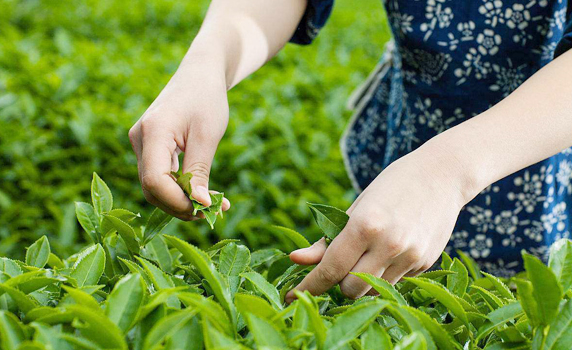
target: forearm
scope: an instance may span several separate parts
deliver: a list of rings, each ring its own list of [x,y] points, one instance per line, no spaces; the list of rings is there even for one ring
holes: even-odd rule
[[[508,97],[487,111],[439,135],[427,143],[423,152],[429,153],[436,150],[446,162],[453,173],[460,174],[456,179],[467,202],[487,186],[508,175],[551,156],[572,145],[572,52],[567,52],[537,72]]]
[[[200,65],[218,72],[222,72],[228,89],[235,85],[259,68],[277,53],[290,39],[302,17],[306,6],[306,0],[213,0],[200,30],[183,61],[179,70],[184,72],[188,66]]]

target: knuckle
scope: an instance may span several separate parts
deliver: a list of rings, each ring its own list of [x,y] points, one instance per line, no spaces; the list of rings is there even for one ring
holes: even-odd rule
[[[408,259],[414,264],[419,262],[422,261],[422,260],[424,256],[424,251],[421,249],[417,247],[413,247],[409,249],[407,253]]]
[[[150,192],[154,192],[158,187],[159,186],[159,182],[156,176],[152,175],[143,175],[141,180],[142,188],[146,191]]]
[[[320,269],[317,269],[316,271],[318,279],[323,281],[329,284],[334,284],[338,283],[340,279],[339,274],[334,267],[324,267]]]
[[[424,272],[430,269],[433,265],[432,263],[426,262],[422,264],[419,273]]]
[[[343,295],[344,295],[348,298],[352,299],[356,299],[360,297],[360,291],[357,285],[356,287],[351,281],[346,282],[344,280],[340,285],[340,289]]]
[[[405,245],[404,242],[398,239],[394,238],[387,238],[384,243],[384,247],[389,257],[394,258],[401,254],[405,249]]]
[[[191,172],[193,174],[193,178],[198,178],[204,180],[208,180],[210,173],[210,167],[207,163],[203,162],[196,162],[192,163],[187,172]]]
[[[138,137],[138,133],[137,126],[135,125],[132,127],[131,127],[128,133],[129,141],[134,148]]]
[[[357,233],[360,238],[368,240],[379,236],[383,231],[384,233],[384,228],[383,223],[379,220],[371,219],[371,217],[366,218],[358,218]]]
[[[157,124],[158,119],[152,115],[146,115],[141,119],[140,124],[140,128],[142,138],[143,137],[153,132],[157,129],[158,123]]]

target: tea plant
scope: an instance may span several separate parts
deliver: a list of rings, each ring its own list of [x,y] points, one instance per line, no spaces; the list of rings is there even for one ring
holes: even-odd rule
[[[76,203],[77,218],[93,243],[65,260],[54,254],[46,237],[41,237],[27,249],[24,262],[0,257],[0,347],[7,350],[20,349],[248,349],[413,349],[417,350],[506,349],[567,350],[572,342],[572,241],[560,240],[552,249],[548,267],[534,256],[523,253],[526,274],[510,280],[503,280],[478,270],[474,262],[462,254],[462,260],[443,254],[440,270],[431,271],[414,278],[407,278],[394,287],[384,280],[368,274],[355,273],[380,294],[348,301],[336,287],[324,295],[313,297],[307,293],[297,292],[297,299],[290,305],[284,304],[284,295],[313,268],[291,264],[284,252],[274,249],[251,251],[236,240],[223,240],[204,251],[174,236],[160,233],[171,218],[156,209],[143,226],[138,215],[125,209],[114,208],[112,195],[105,183],[95,174],[92,183],[92,203]],[[335,239],[348,217],[336,208],[312,203],[311,207],[319,227],[329,239]],[[299,247],[309,246],[309,242],[297,232],[283,227],[273,228]]]

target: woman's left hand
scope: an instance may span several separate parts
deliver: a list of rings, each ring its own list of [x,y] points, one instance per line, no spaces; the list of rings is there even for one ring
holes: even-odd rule
[[[368,293],[371,287],[362,280],[348,272],[365,272],[380,277],[394,284],[404,276],[415,276],[431,267],[443,251],[450,237],[460,210],[467,203],[466,186],[460,174],[464,171],[460,163],[450,161],[446,151],[429,146],[415,151],[391,164],[366,188],[346,212],[351,217],[342,232],[327,247],[324,238],[308,248],[297,250],[291,253],[291,260],[302,265],[318,264],[295,289],[308,291],[314,295],[320,295],[336,284],[340,284],[341,290],[347,297],[358,298]],[[295,297],[291,290],[285,298],[290,303]]]

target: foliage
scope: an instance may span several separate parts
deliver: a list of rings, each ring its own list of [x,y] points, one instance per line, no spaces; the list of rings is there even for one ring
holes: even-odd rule
[[[369,296],[354,300],[345,299],[336,287],[323,295],[315,297],[296,291],[297,299],[291,305],[284,305],[284,295],[307,274],[311,267],[293,265],[282,251],[273,248],[253,251],[233,240],[222,241],[204,251],[174,236],[161,234],[167,220],[158,210],[142,227],[137,215],[126,210],[113,208],[113,199],[106,184],[95,175],[92,184],[92,204],[86,203],[77,206],[78,219],[93,243],[64,261],[51,252],[47,237],[42,237],[28,248],[25,262],[0,257],[0,342],[2,349],[275,349],[421,349],[426,350],[505,349],[568,350],[572,337],[572,275],[568,268],[572,262],[572,241],[561,240],[552,248],[549,267],[533,256],[523,253],[527,274],[507,281],[484,273],[475,278],[470,276],[468,266],[444,254],[442,269],[405,279],[394,287],[382,279],[363,273],[355,273],[379,292],[379,296]],[[301,245],[307,245],[297,234],[284,229],[285,236]],[[326,231],[332,227],[323,220],[318,225]]]
[[[75,206],[68,204],[86,197],[90,189],[83,180],[96,170],[112,184],[118,200],[116,205],[149,214],[139,186],[136,162],[127,138],[128,130],[158,94],[176,69],[199,26],[209,1],[133,0],[125,2],[110,0],[80,0],[72,2],[28,0],[0,0],[0,253],[15,256],[24,252],[23,248],[44,235],[48,235],[54,252],[66,257],[85,243],[74,218]],[[327,203],[346,208],[354,195],[344,170],[337,144],[350,113],[344,109],[346,99],[374,66],[389,35],[379,0],[363,0],[356,7],[352,0],[338,0],[327,26],[313,45],[306,47],[291,45],[259,72],[229,92],[231,115],[228,130],[218,150],[212,170],[211,188],[224,190],[233,205],[229,217],[212,231],[203,225],[173,225],[166,231],[179,233],[203,247],[224,238],[242,237],[253,247],[267,246],[277,241],[266,224],[274,223],[309,230],[304,235],[314,240],[319,232],[310,226],[311,216],[305,205],[306,201]]]

